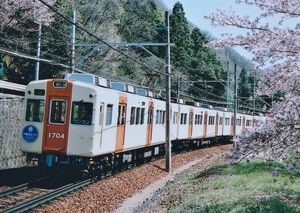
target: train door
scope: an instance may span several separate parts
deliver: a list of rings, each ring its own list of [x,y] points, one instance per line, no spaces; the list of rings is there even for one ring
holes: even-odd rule
[[[122,151],[124,147],[125,134],[126,118],[127,102],[127,98],[122,96],[119,99],[118,113],[117,128],[116,148],[116,151]]]
[[[191,139],[192,138],[193,124],[193,109],[190,109],[189,114],[189,118],[188,133],[188,138]]]
[[[222,137],[224,135],[225,123],[225,116],[226,116],[224,112],[223,114],[222,117],[223,115],[221,126],[222,124],[222,135],[221,133]]]
[[[205,138],[207,135],[207,121],[208,113],[206,110],[204,113],[204,121],[203,126],[204,124],[203,131],[203,137]]]
[[[100,148],[102,144],[103,129],[103,125],[104,111],[104,103],[102,102],[100,103],[100,107],[99,122],[100,138]]]
[[[219,122],[219,114],[217,111],[216,115],[216,119],[215,130],[215,135],[217,138],[218,134]]]
[[[48,106],[46,114],[48,118],[46,122],[45,132],[44,137],[43,152],[55,152],[65,154],[67,147],[67,142],[69,126],[70,103],[67,97],[50,96],[48,100]]]
[[[153,119],[154,105],[153,101],[150,101],[149,104],[148,112],[147,127],[147,132],[146,145],[151,145],[152,139],[153,123]]]

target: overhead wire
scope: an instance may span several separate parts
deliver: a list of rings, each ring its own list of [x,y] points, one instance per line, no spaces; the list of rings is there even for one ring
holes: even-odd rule
[[[109,47],[113,50],[120,53],[121,54],[133,61],[141,66],[150,70],[155,73],[162,75],[167,75],[169,74],[163,73],[151,67],[149,67],[143,63],[142,63],[137,59],[121,51],[116,48],[99,36],[95,35],[94,33],[87,29],[83,26],[77,22],[78,23],[75,23],[69,18],[53,6],[49,5],[48,3],[43,0],[37,0],[46,6],[64,19],[68,21],[70,23],[74,25],[79,29],[83,31],[92,37],[101,42]],[[148,73],[150,72],[145,71]]]

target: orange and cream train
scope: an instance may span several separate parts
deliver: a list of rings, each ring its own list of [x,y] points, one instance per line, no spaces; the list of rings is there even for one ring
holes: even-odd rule
[[[21,150],[27,154],[28,160],[38,160],[40,165],[54,166],[62,164],[79,165],[83,169],[91,165],[95,165],[105,157],[116,155],[121,156],[123,161],[130,161],[137,152],[144,158],[161,153],[165,142],[165,101],[151,97],[151,93],[146,90],[129,85],[111,82],[93,75],[83,74],[68,74],[64,80],[44,80],[34,81],[28,84],[25,93],[25,113],[20,144]],[[184,141],[200,144],[218,138],[233,138],[233,113],[222,110],[218,110],[180,103],[171,103],[171,139],[174,147]],[[237,113],[237,134],[247,128],[251,128],[258,121],[264,119],[264,117]]]

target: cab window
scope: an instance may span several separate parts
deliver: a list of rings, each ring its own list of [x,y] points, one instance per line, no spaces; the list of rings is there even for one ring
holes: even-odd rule
[[[92,123],[93,105],[93,103],[83,102],[73,102],[72,105],[72,111],[71,120],[71,124],[84,125],[91,125]]]
[[[66,117],[66,110],[67,104],[65,100],[52,100],[51,103],[50,121],[50,123],[63,124],[65,123]]]
[[[26,113],[25,120],[28,121],[41,122],[43,121],[44,113],[44,100],[40,100],[28,99],[27,102]]]

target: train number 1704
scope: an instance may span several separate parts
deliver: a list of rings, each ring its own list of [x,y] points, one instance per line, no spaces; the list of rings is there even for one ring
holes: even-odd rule
[[[48,137],[51,138],[64,139],[64,133],[52,133],[50,132]]]

